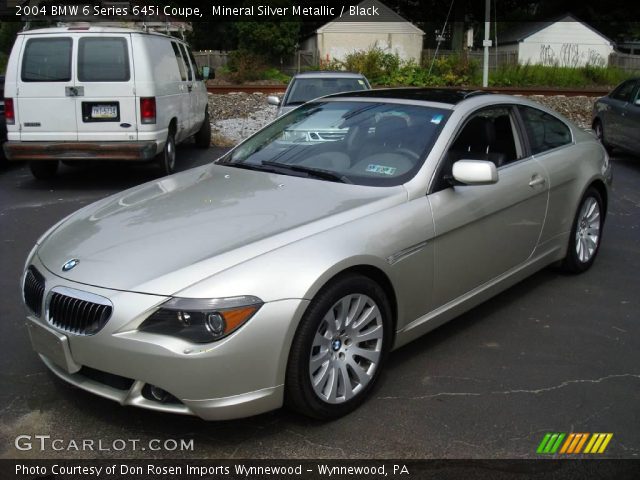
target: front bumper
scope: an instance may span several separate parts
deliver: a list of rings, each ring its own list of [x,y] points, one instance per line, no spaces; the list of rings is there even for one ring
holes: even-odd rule
[[[6,158],[13,161],[34,160],[62,160],[66,161],[81,160],[113,160],[144,161],[153,159],[158,151],[158,143],[154,141],[114,142],[26,142],[9,140],[3,146]]]
[[[39,318],[28,310],[27,320],[34,347],[46,365],[60,378],[84,390],[120,403],[159,411],[195,415],[207,420],[220,420],[250,416],[278,408],[283,405],[285,372],[289,349],[298,321],[307,305],[307,301],[290,299],[266,303],[248,322],[232,335],[218,342],[202,345],[167,336],[140,332],[136,328],[157,306],[166,301],[167,297],[109,290],[70,282],[50,273],[35,257],[33,263],[45,277],[45,290],[42,313]],[[47,321],[46,302],[52,288],[57,286],[73,288],[108,298],[113,303],[113,314],[103,329],[93,336],[77,335],[55,328]],[[46,330],[50,334],[65,337],[73,369],[48,354],[41,342],[34,341],[33,328]],[[145,395],[145,386],[156,386],[176,398],[167,404]],[[125,382],[119,386],[86,373],[97,371]]]

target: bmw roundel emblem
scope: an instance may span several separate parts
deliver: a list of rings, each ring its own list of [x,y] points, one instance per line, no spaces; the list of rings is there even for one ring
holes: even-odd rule
[[[67,261],[67,262],[63,264],[62,269],[65,272],[69,271],[76,267],[80,262],[79,259],[71,259]]]

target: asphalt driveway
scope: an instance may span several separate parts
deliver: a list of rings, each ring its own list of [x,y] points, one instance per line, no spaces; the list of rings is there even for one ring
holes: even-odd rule
[[[640,458],[640,173],[640,158],[614,157],[614,187],[599,258],[592,269],[582,276],[566,276],[546,269],[432,333],[393,353],[373,397],[350,416],[330,423],[319,423],[282,410],[239,421],[213,422],[122,407],[66,385],[49,373],[30,348],[20,297],[19,279],[25,258],[37,238],[58,219],[95,200],[153,178],[153,168],[116,165],[77,168],[63,167],[58,178],[49,182],[34,181],[25,165],[13,165],[0,169],[0,413],[0,456],[7,458],[95,458],[95,451],[38,449],[18,450],[14,443],[17,435],[46,435],[65,440],[93,439],[108,447],[117,439],[138,439],[143,446],[151,439],[193,440],[193,451],[103,450],[100,457],[297,458],[537,458],[535,451],[545,432],[610,432],[614,435],[604,456],[618,458]],[[185,145],[178,152],[184,168],[206,163],[222,150],[200,151]]]

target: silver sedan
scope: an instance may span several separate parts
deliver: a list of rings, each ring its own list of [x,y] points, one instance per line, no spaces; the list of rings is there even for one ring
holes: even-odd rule
[[[609,158],[596,137],[542,106],[516,97],[436,89],[397,89],[338,94],[306,104],[273,122],[213,163],[144,184],[85,207],[56,224],[40,238],[26,262],[22,285],[32,345],[48,368],[64,380],[80,388],[127,405],[216,419],[244,417],[287,406],[313,417],[327,419],[347,414],[364,401],[378,378],[389,353],[552,263],[572,273],[584,272],[593,264],[600,246],[611,181]]]

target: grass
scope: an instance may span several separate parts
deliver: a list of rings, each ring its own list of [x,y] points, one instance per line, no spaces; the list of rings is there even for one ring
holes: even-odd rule
[[[497,71],[490,71],[490,86],[503,86],[526,87],[541,86],[575,88],[601,86],[612,87],[633,76],[634,72],[628,72],[615,67],[601,67],[589,66],[574,68],[566,67],[534,65],[527,64],[500,67]]]

